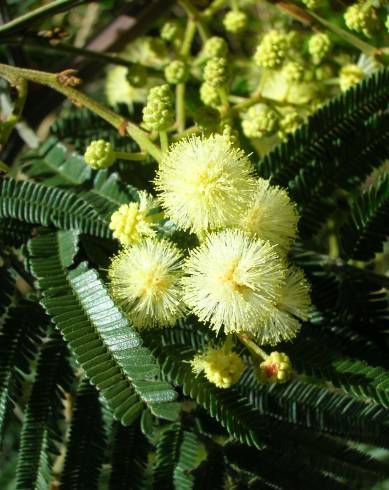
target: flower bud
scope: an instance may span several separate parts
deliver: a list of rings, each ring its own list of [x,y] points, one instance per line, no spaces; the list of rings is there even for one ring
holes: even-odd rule
[[[188,77],[188,68],[185,62],[180,60],[174,60],[166,67],[164,72],[165,76],[167,82],[171,84],[177,84],[182,83],[186,81]]]
[[[225,57],[228,52],[228,46],[226,41],[222,38],[217,36],[213,36],[206,41],[203,48],[203,52],[206,58]]]
[[[311,56],[313,63],[317,65],[321,63],[324,58],[329,52],[331,47],[331,43],[329,38],[327,34],[321,33],[317,33],[312,36],[309,40],[308,45],[308,50]]]
[[[237,10],[231,10],[224,16],[223,23],[225,28],[229,33],[237,34],[245,30],[248,20],[247,16],[244,12]]]
[[[149,93],[147,100],[147,104],[143,109],[143,120],[148,129],[153,130],[162,131],[166,129],[174,123],[174,115],[172,95],[168,84],[164,84],[152,88]]]
[[[274,30],[272,30],[266,34],[257,48],[254,56],[254,60],[257,65],[266,68],[277,68],[284,60],[286,55],[287,45],[287,37],[281,32]]]
[[[262,383],[270,384],[275,383],[283,383],[291,379],[293,374],[293,370],[292,365],[288,356],[284,353],[277,352],[275,351],[270,354],[266,360],[260,363],[259,367],[257,371],[257,375],[259,379]]]
[[[358,83],[362,80],[364,75],[362,69],[358,66],[354,64],[350,64],[345,66],[341,69],[339,77],[339,81],[340,87],[342,92],[346,91],[350,88]]]
[[[101,139],[99,140],[92,141],[85,151],[84,158],[85,162],[93,169],[104,169],[112,166],[115,160],[115,153],[112,146],[110,142]]]
[[[227,83],[228,79],[228,64],[226,59],[222,57],[218,57],[209,59],[207,62],[204,69],[204,81],[208,84],[215,88],[221,88]]]

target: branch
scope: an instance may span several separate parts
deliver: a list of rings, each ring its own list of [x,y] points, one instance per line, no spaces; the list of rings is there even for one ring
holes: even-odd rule
[[[67,97],[78,106],[84,106],[99,116],[113,126],[122,134],[126,133],[143,149],[151,155],[159,162],[161,158],[161,151],[152,143],[147,134],[137,126],[90,97],[74,88],[78,84],[82,81],[74,76],[74,70],[66,70],[60,73],[51,73],[9,66],[9,65],[0,64],[0,75],[9,81],[10,83],[15,84],[21,79],[23,79],[47,86],[61,93]]]

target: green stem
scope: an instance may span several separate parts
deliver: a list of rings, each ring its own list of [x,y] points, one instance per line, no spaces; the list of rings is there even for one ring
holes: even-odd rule
[[[27,82],[25,79],[21,79],[15,82],[15,86],[17,93],[17,95],[12,112],[8,117],[6,121],[2,123],[3,129],[0,139],[0,147],[4,146],[8,140],[12,131],[15,126],[19,121],[22,115],[27,96]]]
[[[184,131],[174,135],[172,138],[173,142],[178,141],[183,138],[198,134],[202,132],[202,129],[198,126],[192,126],[188,128],[184,130]]]
[[[145,159],[146,158],[146,154],[142,152],[125,152],[115,151],[115,155],[116,159],[119,159],[133,161],[141,161]]]
[[[176,85],[176,116],[177,130],[182,133],[185,129],[186,121],[185,98],[185,83],[181,83]]]
[[[30,27],[32,23],[35,23],[44,19],[49,18],[56,14],[70,9],[77,6],[90,2],[90,0],[55,0],[16,18],[7,23],[0,26],[0,36],[13,34],[27,27]]]
[[[202,15],[205,17],[211,17],[217,13],[224,5],[226,2],[226,0],[213,0],[213,1],[210,6],[205,9]]]
[[[63,94],[78,106],[84,106],[102,118],[118,130],[120,134],[127,133],[141,148],[152,156],[159,162],[162,156],[160,151],[157,146],[152,143],[147,134],[137,126],[90,97],[66,83],[72,78],[67,76],[67,71],[57,74],[21,68],[0,64],[0,75],[10,82],[14,84],[23,79],[47,86]]]
[[[161,131],[159,132],[160,138],[161,148],[163,153],[165,153],[167,152],[169,148],[168,135],[166,131]]]
[[[181,54],[180,52],[182,58],[186,59],[190,56],[190,52],[194,36],[196,32],[196,24],[194,20],[190,19],[189,19],[187,23],[186,29],[185,31],[184,38],[181,50]]]
[[[210,37],[208,29],[205,23],[202,15],[193,5],[189,0],[179,0],[179,3],[185,11],[190,19],[194,20],[200,35],[203,43]]]
[[[246,334],[238,334],[238,337],[241,342],[247,347],[249,351],[257,357],[261,358],[261,359],[265,360],[269,357],[267,353],[264,351]]]

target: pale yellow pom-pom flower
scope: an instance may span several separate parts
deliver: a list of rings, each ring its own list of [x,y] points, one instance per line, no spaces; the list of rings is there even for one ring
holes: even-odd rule
[[[149,214],[152,209],[156,208],[156,204],[152,196],[143,191],[139,191],[139,202],[134,202],[122,205],[117,211],[112,214],[109,227],[113,232],[113,237],[118,239],[122,245],[129,245],[140,241],[144,237],[155,236],[155,215]]]
[[[224,389],[229,388],[238,382],[245,368],[245,366],[239,355],[224,347],[220,348],[208,348],[204,353],[196,355],[191,362],[193,372],[197,375],[203,372],[208,381],[220,388]]]
[[[260,326],[270,313],[284,281],[284,268],[282,262],[270,244],[259,239],[252,238],[241,230],[227,230],[216,233],[210,234],[204,242],[196,249],[192,251],[185,265],[187,276],[183,278],[184,290],[184,300],[201,321],[210,322],[213,329],[217,331],[223,326],[226,333],[251,330]]]
[[[310,295],[310,286],[304,275],[303,271],[295,267],[287,269],[286,280],[273,307],[272,312],[260,327],[261,328],[250,329],[250,332],[254,334],[258,343],[274,345],[281,341],[290,340],[296,336],[299,331],[301,326],[300,322],[308,320],[308,315],[311,304]]]
[[[178,318],[183,316],[185,309],[181,298],[182,256],[176,247],[166,240],[159,240],[152,238],[147,238],[139,243],[124,249],[112,259],[108,272],[111,294],[115,302],[119,305],[136,327],[140,328],[173,326]]]
[[[239,223],[240,228],[254,235],[259,238],[279,247],[277,252],[286,252],[292,244],[296,237],[297,233],[297,225],[299,217],[295,204],[290,199],[286,191],[276,186],[271,186],[269,181],[264,179],[258,179],[257,184],[256,191],[248,208]]]
[[[181,229],[190,229],[197,233],[208,230],[224,227],[237,220],[247,205],[255,187],[255,180],[252,176],[253,169],[244,152],[232,146],[230,140],[224,136],[216,134],[209,137],[197,136],[183,140],[174,145],[167,154],[162,163],[156,179],[156,186],[160,193],[160,199],[163,207],[173,222]]]

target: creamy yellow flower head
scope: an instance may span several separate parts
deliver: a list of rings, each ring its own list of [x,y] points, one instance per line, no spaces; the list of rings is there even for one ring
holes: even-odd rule
[[[242,151],[233,147],[229,138],[217,134],[209,137],[197,136],[179,142],[171,148],[162,163],[156,179],[156,187],[161,193],[160,197],[162,205],[173,222],[181,229],[190,229],[195,232],[224,227],[237,220],[249,201],[255,186],[255,181],[252,175],[252,168],[249,160]]]
[[[113,237],[118,239],[122,245],[129,245],[140,241],[144,237],[155,236],[155,216],[149,214],[151,210],[157,206],[152,196],[144,191],[139,191],[139,202],[134,202],[122,205],[117,211],[112,214],[109,227],[113,232]]]
[[[255,193],[248,208],[239,223],[240,228],[254,235],[259,238],[279,247],[277,252],[283,252],[287,251],[295,239],[297,234],[297,225],[299,217],[295,204],[290,199],[286,191],[276,186],[271,186],[269,181],[264,179],[258,179]]]
[[[259,328],[249,329],[255,336],[258,343],[274,345],[281,341],[290,340],[296,336],[299,331],[301,326],[300,322],[308,319],[309,308],[311,304],[310,295],[310,286],[304,275],[303,271],[295,267],[291,267],[286,274],[286,280],[273,307],[273,311]]]
[[[260,327],[273,309],[273,304],[278,296],[284,280],[284,270],[283,265],[270,243],[251,237],[240,230],[225,230],[218,233],[213,233],[196,249],[192,252],[186,262],[186,271],[188,275],[183,279],[184,289],[184,299],[187,304],[202,321],[210,323],[217,332],[223,325],[225,333],[250,330]]]
[[[203,353],[195,356],[191,363],[193,372],[197,375],[203,372],[208,381],[220,388],[227,389],[238,382],[245,368],[245,366],[241,358],[235,353],[224,347],[216,349],[209,348]]]
[[[172,326],[184,313],[184,307],[181,298],[182,256],[176,247],[171,243],[165,240],[159,240],[152,238],[148,238],[133,246],[122,250],[111,262],[108,273],[110,281],[112,297],[133,322],[134,326],[140,328]]]

